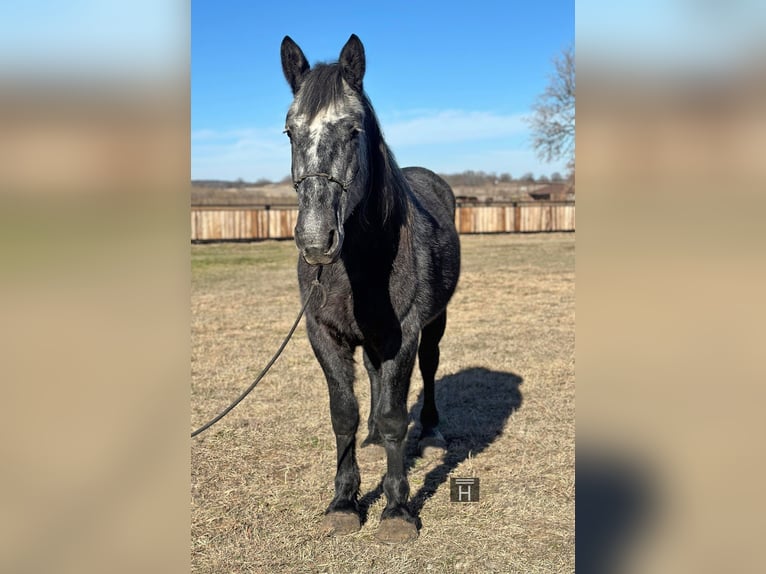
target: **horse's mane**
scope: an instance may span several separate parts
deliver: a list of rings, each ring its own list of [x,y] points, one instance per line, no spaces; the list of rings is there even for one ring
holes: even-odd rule
[[[364,224],[371,224],[377,218],[383,223],[393,222],[402,226],[407,219],[409,186],[390,149],[386,143],[375,112],[369,99],[362,91],[358,96],[363,107],[365,119],[364,131],[369,144],[369,186],[360,205],[360,214]],[[322,110],[334,104],[341,104],[347,96],[343,81],[340,65],[336,63],[327,64],[321,63],[315,65],[301,86],[299,94],[301,111],[307,114],[309,122]]]
[[[377,117],[367,96],[363,93],[363,105],[365,109],[365,132],[369,142],[370,188],[365,197],[365,202],[377,200],[378,212],[382,223],[386,223],[395,218],[399,220],[393,223],[403,224],[407,220],[408,206],[407,197],[409,190],[408,184],[396,161],[393,153],[385,141]],[[369,209],[368,205],[363,205],[365,212]]]

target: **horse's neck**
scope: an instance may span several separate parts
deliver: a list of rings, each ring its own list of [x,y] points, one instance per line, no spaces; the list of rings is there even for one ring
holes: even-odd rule
[[[367,191],[371,194],[375,194],[363,208],[358,210],[346,224],[346,237],[344,250],[360,265],[366,265],[372,260],[382,262],[394,259],[399,248],[401,229],[404,224],[405,212],[401,204],[401,200],[395,201],[387,208],[380,194],[393,192],[381,182]]]
[[[399,228],[407,218],[408,203],[407,196],[408,184],[395,159],[385,143],[382,139],[377,149],[378,157],[374,163],[379,175],[373,179],[373,187],[370,191],[375,194],[380,216],[384,223],[390,223],[395,228]]]

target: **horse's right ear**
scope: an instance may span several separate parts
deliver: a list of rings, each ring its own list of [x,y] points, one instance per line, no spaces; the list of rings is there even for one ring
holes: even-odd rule
[[[281,45],[281,59],[283,72],[291,88],[294,96],[298,90],[306,73],[311,68],[304,54],[300,48],[289,36],[285,36]]]

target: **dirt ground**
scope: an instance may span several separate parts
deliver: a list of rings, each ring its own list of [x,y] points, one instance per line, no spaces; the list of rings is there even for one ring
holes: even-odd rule
[[[360,572],[481,572],[558,573],[574,571],[574,418],[575,234],[462,236],[462,272],[458,289],[450,305],[436,385],[436,397],[449,450],[442,459],[416,456],[417,418],[422,403],[420,374],[415,369],[409,397],[411,420],[408,461],[412,508],[423,522],[418,540],[405,545],[386,547],[373,538],[385,501],[379,486],[386,461],[360,450],[361,500],[366,520],[358,533],[342,538],[323,538],[318,529],[323,512],[333,495],[335,452],[325,382],[301,325],[280,359],[251,395],[216,426],[192,440],[191,479],[192,571],[199,573]],[[253,380],[281,342],[299,309],[295,247],[292,241],[239,244],[192,245],[192,358],[191,429],[195,429],[221,410]],[[449,477],[480,477],[482,495],[478,503],[450,503]],[[359,354],[356,387],[363,428],[369,411],[369,387]]]

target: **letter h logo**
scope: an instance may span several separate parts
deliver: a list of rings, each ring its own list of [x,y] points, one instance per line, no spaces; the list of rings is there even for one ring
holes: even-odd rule
[[[480,479],[475,477],[473,478],[450,478],[450,498],[452,502],[479,502],[480,484]]]

